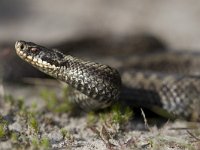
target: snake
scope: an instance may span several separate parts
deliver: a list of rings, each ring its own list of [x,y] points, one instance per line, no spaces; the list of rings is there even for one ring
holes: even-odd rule
[[[200,65],[200,53],[180,52],[170,52],[154,53],[147,55],[133,56],[129,56],[122,58],[116,58],[116,60],[118,65],[109,66],[104,64],[86,60],[62,53],[58,50],[49,48],[30,42],[22,41],[20,40],[15,43],[16,52],[19,57],[41,71],[57,79],[66,83],[70,88],[69,101],[76,104],[85,110],[100,110],[109,107],[118,102],[125,104],[131,107],[146,108],[151,110],[159,114],[166,113],[167,117],[171,117],[192,120],[199,120],[200,112],[200,73],[199,69]]]

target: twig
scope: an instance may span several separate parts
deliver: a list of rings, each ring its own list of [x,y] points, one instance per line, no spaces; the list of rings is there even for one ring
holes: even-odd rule
[[[200,138],[197,137],[192,133],[188,130],[186,130],[189,135],[198,141],[200,141]]]
[[[149,126],[144,112],[142,108],[139,109],[141,109],[141,113],[143,117],[146,128],[150,131],[151,131],[150,127]]]

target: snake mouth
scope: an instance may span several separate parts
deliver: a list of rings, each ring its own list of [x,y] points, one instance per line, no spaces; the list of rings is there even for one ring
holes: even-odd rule
[[[18,41],[15,43],[15,47],[17,55],[21,57],[19,58],[26,59],[27,58],[27,54],[21,50],[25,47],[23,47],[23,43],[20,41]]]
[[[22,41],[18,41],[15,43],[15,47],[17,55],[22,59],[31,64],[35,67],[44,68],[51,68],[56,66],[54,65],[52,65],[46,61],[43,61],[41,58],[31,55],[33,53],[28,53],[28,46],[27,48],[26,42]],[[36,49],[32,48],[32,51],[35,50],[37,49],[35,48]]]

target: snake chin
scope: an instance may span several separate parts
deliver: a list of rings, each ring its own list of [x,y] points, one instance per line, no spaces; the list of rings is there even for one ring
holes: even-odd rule
[[[20,55],[20,59],[21,58],[27,62],[33,65],[34,66],[40,67],[43,68],[47,68],[52,65],[50,65],[50,64],[45,61],[43,61],[39,58],[33,58],[32,56],[28,55],[25,53],[19,50],[16,50],[16,51],[18,55],[19,57]]]

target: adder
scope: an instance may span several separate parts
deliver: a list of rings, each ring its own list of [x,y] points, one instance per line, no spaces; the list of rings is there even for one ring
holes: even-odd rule
[[[110,106],[117,101],[127,104],[132,107],[139,107],[146,108],[158,113],[164,111],[170,116],[177,118],[180,118],[192,120],[198,120],[200,115],[200,73],[199,69],[200,65],[200,53],[178,52],[159,52],[148,55],[134,56],[128,56],[120,59],[116,57],[116,61],[124,65],[114,65],[116,68],[90,61],[83,60],[69,55],[66,55],[55,49],[50,49],[31,42],[17,41],[15,45],[16,52],[22,59],[41,71],[59,80],[66,82],[73,90],[69,96],[69,100],[86,110],[93,110],[102,109]]]

